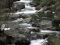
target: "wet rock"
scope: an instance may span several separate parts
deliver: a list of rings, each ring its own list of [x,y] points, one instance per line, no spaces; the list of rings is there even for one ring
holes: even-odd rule
[[[40,23],[40,25],[42,29],[51,28],[52,26],[52,21],[46,20],[42,20]]]
[[[38,5],[35,3],[31,3],[30,4],[32,7],[36,7]]]
[[[15,19],[19,18],[20,15],[16,15],[15,13],[10,13],[9,15],[9,19],[12,20],[17,20]]]
[[[52,22],[52,26],[54,26],[57,31],[60,31],[60,26],[59,28],[60,22],[60,20],[53,20]]]
[[[14,38],[11,36],[7,36],[6,39],[7,44],[13,44],[14,42]]]
[[[13,3],[13,9],[20,11],[20,10],[25,8],[25,7],[24,3],[18,2],[17,1]]]
[[[37,7],[36,5],[36,10],[40,10],[41,6],[42,5],[38,5]]]
[[[30,41],[26,39],[20,39],[22,40],[17,40],[15,43],[15,45],[29,45],[30,43]]]

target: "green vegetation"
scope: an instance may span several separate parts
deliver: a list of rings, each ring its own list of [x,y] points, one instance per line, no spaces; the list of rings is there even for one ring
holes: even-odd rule
[[[50,45],[60,45],[60,37],[53,36],[49,36],[49,38],[48,38],[50,43],[52,44]]]
[[[55,3],[55,0],[33,0],[34,3],[44,5],[42,6],[46,5],[50,5]]]
[[[40,12],[37,14],[33,16],[32,15],[32,20],[33,22],[38,24],[38,26],[42,19],[43,20],[51,20],[51,21],[55,20],[60,20],[59,16],[60,18],[60,12],[59,14],[60,10],[60,0],[33,0],[38,6],[41,5],[39,6],[44,7],[46,6],[48,8],[44,10],[44,11]],[[49,36],[49,41],[50,45],[60,45],[60,37],[53,36]],[[58,23],[54,23],[54,26],[52,27],[56,27],[55,28],[60,30],[60,26],[59,28]],[[51,11],[51,12],[49,12],[46,14],[43,12],[48,10]],[[46,18],[41,18],[43,17],[48,17]],[[52,12],[55,12],[54,15]],[[39,8],[41,7],[38,7],[38,9]],[[59,22],[60,21],[58,21],[58,22]]]
[[[43,11],[39,12],[36,14],[31,16],[32,17],[31,22],[34,22],[37,26],[40,26],[40,23],[42,20],[49,20],[49,21],[53,21],[53,20],[60,20],[60,0],[33,0],[33,3],[36,3],[37,5],[36,8],[39,8],[40,9],[43,8]],[[0,24],[1,24],[1,21],[8,21],[9,18],[9,14],[8,14],[11,11],[10,8],[12,6],[13,0],[11,0],[11,1],[10,0],[0,0]],[[60,45],[60,37],[56,37],[56,36],[49,36],[49,39],[48,40],[50,41],[49,43],[51,43],[50,45]],[[57,23],[53,23],[53,26],[52,26],[53,29],[55,27],[56,29],[59,28],[60,31],[60,28]],[[15,2],[16,0],[14,0]],[[4,23],[6,23],[4,22]],[[9,1],[10,1],[10,2]],[[12,11],[13,12],[13,11]]]
[[[7,21],[9,17],[9,14],[7,13],[14,12],[10,10],[12,9],[9,8],[11,8],[14,1],[17,1],[15,0],[0,0],[0,21]]]
[[[35,19],[35,22],[39,22],[39,19],[41,21],[41,20],[44,20],[44,19],[51,20],[52,21],[52,20],[60,20],[59,16],[60,17],[60,1],[59,0],[33,0],[34,3],[36,3],[38,6],[36,7],[41,8],[42,7],[44,8],[45,7],[46,9],[41,12],[39,12],[37,15],[32,16],[32,19],[34,23],[34,19]],[[47,18],[42,19],[42,17],[47,17]],[[45,11],[48,11],[47,13],[44,13]],[[49,11],[51,11],[49,12]],[[56,12],[54,13],[54,12]],[[55,26],[56,27],[56,26]]]

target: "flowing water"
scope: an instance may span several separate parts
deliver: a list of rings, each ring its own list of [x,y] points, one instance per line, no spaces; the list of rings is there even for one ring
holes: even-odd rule
[[[34,14],[35,14],[37,10],[35,10],[35,7],[33,7],[29,4],[33,1],[31,0],[22,0],[18,1],[21,2],[25,3],[25,8],[20,11],[18,11],[14,14],[22,14],[26,15],[24,14],[28,15],[29,13],[29,15]]]
[[[35,40],[31,40],[31,44],[29,45],[47,45],[47,42],[49,42],[45,39],[39,39]]]
[[[21,0],[17,2],[21,2],[25,3],[25,8],[20,11],[18,11],[14,14],[18,14],[17,15],[19,14],[30,15],[31,15],[35,14],[37,11],[34,6],[33,8],[30,4],[32,1],[33,0]],[[46,45],[47,41],[47,39],[37,39],[35,40],[31,40],[31,41],[30,45]],[[30,29],[31,28],[35,28],[30,25],[32,24],[25,23],[21,23],[23,24],[18,24],[22,26],[22,27],[26,27]],[[16,20],[15,19],[15,21],[16,21]]]
[[[25,7],[24,9],[20,9],[22,10],[20,11],[15,12],[16,15],[22,14],[20,15],[24,14],[25,15],[31,15],[36,14],[37,11],[34,6],[33,8],[30,4],[33,0],[21,0],[19,1],[15,1],[17,2],[21,3],[20,2],[24,3]],[[47,45],[47,41],[48,43],[47,38],[43,39],[44,38],[41,39],[31,40],[30,43],[31,41],[30,45]],[[28,23],[24,22],[26,23],[20,23],[19,25],[22,27],[26,27],[30,29],[32,29],[36,27],[32,27],[32,25]],[[41,33],[45,34],[46,33],[56,33],[53,31],[54,32],[50,31],[44,30],[46,31],[42,30],[41,29]],[[19,22],[25,20],[22,18],[18,18],[17,20],[11,21],[14,22]],[[2,25],[2,30],[5,29],[5,30],[9,30],[11,28],[5,28],[5,25]],[[43,8],[41,8],[38,12],[43,10]]]

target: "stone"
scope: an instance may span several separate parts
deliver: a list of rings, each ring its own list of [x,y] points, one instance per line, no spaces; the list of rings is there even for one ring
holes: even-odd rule
[[[15,9],[19,11],[22,9],[26,8],[25,7],[24,3],[18,2],[14,2],[13,5],[13,9]]]
[[[36,7],[37,5],[37,4],[32,2],[32,3],[29,4],[33,7]]]

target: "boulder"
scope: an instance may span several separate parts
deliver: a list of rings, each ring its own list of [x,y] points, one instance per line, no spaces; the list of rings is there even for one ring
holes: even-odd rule
[[[17,40],[15,43],[15,45],[29,45],[30,43],[30,41],[26,39],[20,39],[22,40]]]
[[[20,10],[25,8],[25,7],[24,3],[18,2],[17,1],[13,3],[13,9],[20,11]]]
[[[32,2],[29,4],[33,7],[36,7],[38,5],[36,3]]]

